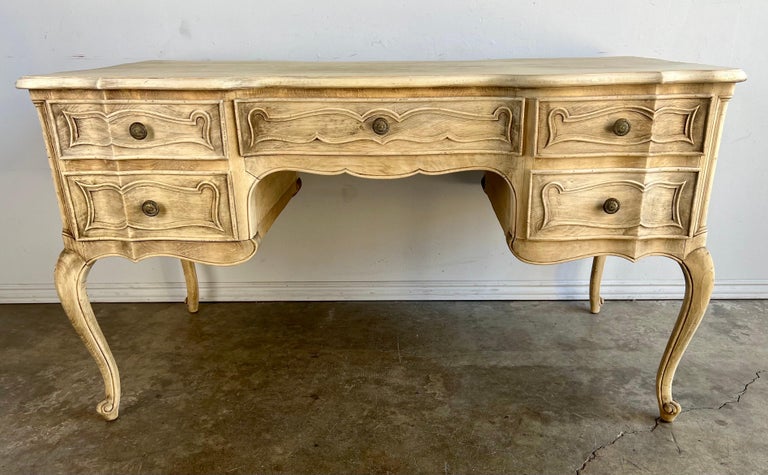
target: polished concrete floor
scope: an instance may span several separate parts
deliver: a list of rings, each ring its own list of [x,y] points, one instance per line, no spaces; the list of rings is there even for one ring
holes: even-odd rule
[[[654,384],[656,368],[680,303],[674,301],[609,302],[599,316],[588,314],[586,302],[362,302],[202,304],[199,314],[188,315],[183,304],[99,304],[93,305],[121,370],[123,391],[120,419],[110,423],[99,418],[94,409],[104,392],[97,369],[58,305],[0,305],[0,473],[198,473],[381,474],[526,473],[579,474],[672,473],[676,474],[765,473],[768,465],[768,338],[765,315],[768,301],[714,301],[676,375],[674,392],[684,411],[673,424],[657,423]]]

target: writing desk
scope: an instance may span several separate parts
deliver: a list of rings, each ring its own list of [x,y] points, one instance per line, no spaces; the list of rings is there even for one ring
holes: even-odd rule
[[[255,253],[263,236],[300,186],[297,172],[324,174],[348,173],[367,178],[391,178],[472,170],[486,171],[482,182],[513,254],[529,263],[550,264],[593,256],[590,295],[592,313],[600,310],[599,286],[606,255],[620,256],[633,261],[648,255],[664,255],[680,263],[686,283],[685,299],[658,369],[656,390],[661,419],[671,422],[681,411],[670,390],[675,370],[707,307],[713,284],[714,268],[706,245],[708,204],[725,112],[736,82],[746,79],[741,70],[640,58],[590,58],[445,62],[309,63],[281,62],[187,62],[151,61],[99,69],[20,78],[16,87],[29,89],[42,126],[62,218],[64,247],[55,269],[55,284],[66,313],[100,368],[107,396],[96,408],[108,421],[117,418],[121,392],[118,369],[86,295],[86,277],[93,263],[105,256],[121,256],[136,261],[157,255],[181,258],[188,291],[187,306],[192,313],[199,307],[195,262],[226,266],[246,261]]]

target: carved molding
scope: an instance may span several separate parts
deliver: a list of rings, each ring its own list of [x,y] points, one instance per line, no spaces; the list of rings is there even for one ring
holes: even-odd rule
[[[587,185],[568,189],[559,182],[551,182],[545,185],[540,192],[543,206],[543,220],[539,230],[553,227],[570,225],[604,229],[618,229],[629,228],[638,226],[650,229],[672,226],[684,230],[684,225],[681,219],[680,208],[680,201],[686,182],[679,182],[657,181],[645,184],[632,180],[614,180],[605,182]],[[669,221],[655,223],[644,221],[642,206],[635,220],[630,222],[602,223],[588,219],[575,219],[571,213],[570,218],[558,218],[553,216],[549,199],[551,191],[561,195],[575,195],[582,192],[612,186],[625,186],[636,190],[642,195],[658,188],[672,190],[672,197],[669,204]],[[642,204],[643,197],[638,195],[637,200]]]
[[[209,181],[202,181],[194,187],[185,187],[152,180],[145,180],[135,181],[127,185],[121,185],[110,183],[90,184],[75,180],[75,184],[81,189],[87,206],[86,221],[83,227],[84,232],[100,229],[109,230],[123,230],[129,228],[141,230],[163,230],[197,226],[215,229],[220,232],[224,232],[219,213],[219,206],[221,195],[215,184]],[[104,220],[98,212],[95,193],[112,192],[117,194],[116,199],[123,203],[138,201],[152,194],[141,197],[137,200],[132,200],[127,197],[141,188],[149,188],[153,190],[166,190],[178,195],[187,195],[187,199],[192,199],[196,197],[206,201],[205,192],[210,191],[210,201],[209,212],[207,216],[191,216],[186,219],[182,219],[171,221],[166,217],[155,219],[151,222],[154,226],[130,221],[130,213],[125,213],[118,216],[112,215],[106,216],[116,221]],[[183,202],[176,205],[183,206]]]
[[[304,144],[317,141],[329,144],[343,144],[355,141],[371,141],[382,145],[397,140],[401,140],[420,143],[429,143],[445,140],[461,143],[477,142],[487,140],[503,141],[512,144],[512,112],[508,106],[499,106],[492,114],[479,114],[438,107],[418,107],[401,114],[387,108],[375,108],[361,114],[349,109],[337,107],[330,107],[286,115],[271,115],[266,109],[259,107],[251,109],[247,115],[250,140],[248,146],[252,147],[261,142],[270,141],[280,141],[295,144]],[[379,136],[373,133],[364,133],[349,135],[331,136],[330,132],[357,127],[376,117],[384,117],[402,125],[403,129]],[[428,124],[430,129],[439,129],[430,135],[418,135],[419,129],[405,128],[410,118],[426,115],[433,121]],[[471,130],[477,121],[494,121],[501,122],[500,134],[490,136],[487,129]],[[310,118],[312,125],[321,125],[329,120],[333,121],[334,127],[322,132],[313,129],[305,133],[297,122]],[[266,123],[296,123],[276,129],[279,133],[265,134],[260,133],[259,121]],[[340,121],[349,120],[349,124],[338,125]]]
[[[69,148],[85,145],[106,147],[111,146],[133,149],[138,149],[185,143],[200,145],[214,151],[215,147],[211,140],[212,117],[208,112],[201,110],[193,110],[188,117],[177,117],[141,109],[125,109],[109,113],[98,111],[76,111],[62,110],[62,114],[65,118],[69,132]],[[150,136],[143,140],[135,140],[127,134],[129,123],[140,121],[144,118],[174,126],[172,135],[164,136],[158,139],[154,139]],[[90,120],[93,130],[89,133],[83,133],[83,123]],[[122,133],[113,133],[118,129]]]
[[[670,106],[662,107],[656,110],[641,106],[623,106],[608,107],[582,114],[572,115],[566,108],[560,107],[555,108],[550,111],[547,119],[549,134],[545,148],[555,144],[569,141],[582,142],[606,145],[638,145],[651,142],[662,144],[676,142],[685,142],[695,146],[695,140],[693,134],[693,125],[700,107],[686,108]],[[684,127],[677,133],[661,136],[656,135],[653,126],[649,127],[649,133],[636,136],[622,137],[607,133],[601,127],[594,127],[595,134],[583,133],[565,133],[557,125],[562,125],[583,123],[613,115],[619,112],[630,113],[637,117],[644,118],[651,126],[654,121],[662,120],[665,116],[676,115],[684,117]]]
[[[388,98],[351,99],[347,98],[314,98],[298,99],[267,98],[263,99],[235,100],[235,105],[239,144],[242,155],[324,155],[422,155],[472,153],[512,154],[519,155],[522,151],[522,120],[524,100],[520,98],[496,97],[469,97],[450,102],[437,98],[422,98],[404,101]],[[380,119],[386,120],[388,126],[377,134],[373,129],[374,122]]]

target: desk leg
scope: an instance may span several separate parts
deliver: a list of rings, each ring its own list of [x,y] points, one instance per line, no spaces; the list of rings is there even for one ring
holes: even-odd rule
[[[181,259],[181,262],[186,284],[187,291],[187,295],[185,302],[190,313],[197,313],[199,306],[199,292],[198,281],[194,262],[183,259]]]
[[[683,304],[662,358],[657,375],[657,396],[660,412],[660,416],[663,421],[672,422],[681,411],[681,407],[672,397],[671,387],[675,372],[685,350],[692,338],[701,321],[709,302],[714,282],[714,268],[710,254],[706,248],[699,248],[688,255],[686,259],[680,262],[685,277],[686,289]]]
[[[601,306],[604,302],[604,300],[600,295],[600,289],[603,272],[606,260],[606,256],[595,256],[593,259],[590,281],[589,293],[590,297],[590,309],[591,313],[596,314],[600,312]]]
[[[97,405],[97,412],[108,420],[117,419],[121,392],[119,374],[118,369],[110,349],[96,320],[86,292],[86,279],[93,262],[86,262],[84,258],[74,251],[66,249],[60,255],[54,272],[57,291],[63,307],[71,323],[93,357],[96,361],[104,381],[106,398]]]

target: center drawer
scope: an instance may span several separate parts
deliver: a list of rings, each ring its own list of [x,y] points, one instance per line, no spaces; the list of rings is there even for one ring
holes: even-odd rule
[[[670,169],[645,170],[641,169],[599,170],[585,172],[531,171],[527,238],[535,240],[616,239],[657,238],[687,238],[690,233],[693,205],[698,174],[698,169]]]
[[[117,174],[66,174],[65,178],[68,207],[76,225],[75,238],[82,240],[215,240],[234,240],[235,232],[233,225],[228,176],[224,173],[212,173],[203,175],[154,172],[150,174],[141,173]]]
[[[259,99],[235,101],[239,143],[242,156],[292,154],[331,155],[402,155],[468,153],[475,152],[520,154],[523,100],[518,98],[479,97],[452,100],[430,99]]]

